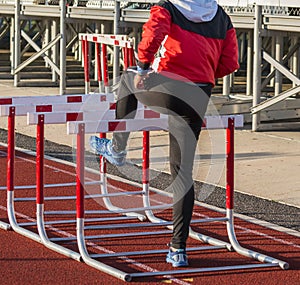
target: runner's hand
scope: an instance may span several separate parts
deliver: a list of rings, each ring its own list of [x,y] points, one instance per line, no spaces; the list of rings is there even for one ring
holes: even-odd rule
[[[144,81],[147,76],[148,78],[148,74],[144,75],[142,75],[136,74],[134,78],[134,84],[135,88],[140,89],[144,89]]]

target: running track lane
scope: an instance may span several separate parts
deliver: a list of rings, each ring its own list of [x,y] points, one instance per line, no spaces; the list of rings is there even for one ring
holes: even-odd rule
[[[225,272],[203,273],[140,279],[133,279],[132,284],[202,284],[225,285],[229,284],[242,285],[254,284],[275,285],[287,284],[292,285],[300,284],[300,238],[250,223],[239,219],[235,219],[237,237],[241,244],[248,248],[289,262],[290,270],[284,270],[277,268],[266,268]],[[12,231],[0,230],[0,269],[1,279],[7,284],[96,284],[124,284],[125,282],[112,277],[86,265],[54,252],[42,245]],[[147,249],[165,249],[170,237],[169,233],[161,236],[152,237],[128,238],[93,240],[88,243],[88,249],[95,252],[107,252],[130,251]],[[239,264],[251,264],[255,262],[238,254],[221,250],[215,251],[205,251],[188,254],[191,268],[196,267],[225,266]],[[112,264],[128,272],[145,270],[149,271],[172,270],[171,266],[164,263],[165,255],[150,256],[129,257],[125,260],[130,264],[124,265],[124,260],[118,259],[105,259],[105,263]],[[75,167],[50,160],[45,160],[45,177],[46,183],[75,182]],[[35,158],[27,154],[16,152],[16,185],[35,184]],[[35,201],[31,202],[16,202],[16,211],[18,222],[35,221]],[[225,224],[220,223],[201,225],[201,233],[226,240]],[[75,225],[52,225],[47,228],[48,236],[75,236]],[[59,202],[45,201],[45,210],[57,210],[61,209],[70,210],[75,209],[75,204],[72,200]],[[4,186],[6,182],[6,148],[0,148],[0,186]],[[75,187],[64,187],[59,189],[45,189],[46,196],[75,194]],[[110,181],[110,191],[137,190],[134,186],[118,181]],[[123,199],[114,199],[114,203],[121,207],[125,205],[138,206],[140,202],[137,197],[128,196]],[[194,218],[220,216],[214,211],[197,206],[194,213]],[[6,191],[0,190],[0,220],[7,221],[6,208]],[[103,209],[103,203],[99,200],[93,200],[86,201],[86,209]],[[34,197],[36,189],[31,190],[15,190],[15,197]],[[154,205],[161,203],[161,197],[155,194],[150,196]],[[169,219],[172,212],[168,209],[156,215]],[[203,243],[189,239],[189,247],[193,247]],[[96,174],[87,173],[87,180],[99,179]],[[101,230],[99,231],[91,231],[87,234],[107,234],[108,231]],[[96,192],[95,187],[87,187],[89,193]],[[72,243],[67,246],[76,251],[76,244]],[[125,233],[128,229],[120,229],[112,232]],[[55,220],[58,216],[46,218]],[[30,230],[37,231],[33,225]]]

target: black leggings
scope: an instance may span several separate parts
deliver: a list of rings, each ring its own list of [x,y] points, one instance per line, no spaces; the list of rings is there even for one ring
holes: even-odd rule
[[[186,83],[182,81],[171,79],[158,73],[152,73],[145,81],[145,90],[138,90],[133,87],[133,81],[134,73],[130,72],[125,72],[121,78],[117,94],[116,119],[129,118],[134,118],[137,106],[137,100],[151,109],[168,115],[169,131],[169,156],[172,181],[170,186],[173,193],[173,236],[171,242],[171,246],[175,248],[185,248],[194,204],[194,190],[192,172],[195,152],[203,120],[211,92],[212,86],[208,85],[200,87],[194,84]],[[114,133],[113,138],[113,145],[116,150],[125,150],[129,133]]]

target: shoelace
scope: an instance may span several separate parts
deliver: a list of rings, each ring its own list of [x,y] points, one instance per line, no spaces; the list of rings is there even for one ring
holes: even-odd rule
[[[103,153],[107,153],[107,145],[109,141],[107,139],[103,138],[98,138],[94,140],[95,145],[95,149],[96,148],[98,152]]]

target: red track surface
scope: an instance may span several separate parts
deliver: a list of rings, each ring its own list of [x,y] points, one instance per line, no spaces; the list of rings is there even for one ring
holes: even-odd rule
[[[253,224],[239,219],[235,219],[237,237],[242,246],[288,262],[290,266],[290,270],[283,270],[277,267],[180,275],[174,276],[138,278],[131,281],[135,284],[202,284],[225,285],[229,284],[242,285],[255,284],[274,285],[286,284],[293,285],[300,284],[300,238]],[[0,272],[3,284],[125,284],[125,282],[53,251],[30,239],[12,231],[0,230]],[[95,253],[162,249],[166,249],[170,238],[170,234],[136,237],[106,238],[91,241],[88,246],[88,250]],[[249,264],[255,264],[256,262],[239,254],[222,250],[189,252],[190,268],[197,268]],[[165,263],[165,254],[130,256],[126,262],[120,258],[109,258],[103,259],[104,263],[112,265],[127,272],[172,270],[171,266]],[[16,185],[35,185],[35,158],[24,153],[16,152]],[[74,167],[53,161],[45,160],[45,183],[75,182],[75,171]],[[32,202],[15,202],[15,209],[18,223],[35,220],[36,204]],[[226,227],[224,223],[202,224],[193,228],[204,234],[218,238],[226,241]],[[47,230],[48,236],[72,236],[76,234],[75,223],[66,225],[51,225]],[[75,210],[75,201],[45,201],[45,211],[54,210]],[[136,197],[129,196],[124,198],[115,198],[111,201],[120,207],[138,207],[142,202]],[[45,188],[45,197],[59,195],[75,195],[75,187]],[[0,148],[0,185],[4,186],[6,182],[6,148]],[[110,181],[109,192],[124,190],[138,190],[133,186],[116,181]],[[194,213],[195,218],[220,216],[220,214],[208,209],[197,206]],[[0,190],[0,220],[7,222],[6,205],[6,191]],[[104,210],[103,203],[100,199],[88,199],[85,204],[86,210]],[[110,230],[84,231],[86,235],[130,232],[126,229]],[[35,197],[35,189],[31,190],[15,190],[15,197]],[[160,217],[170,218],[170,209],[155,214]],[[200,242],[190,239],[187,246],[191,247],[202,246]],[[86,191],[95,193],[99,191],[99,187],[89,186]],[[79,251],[75,242],[65,246],[75,251]],[[47,216],[45,220],[67,219],[57,215],[52,217]],[[87,179],[99,179],[96,174],[86,173]],[[155,194],[150,197],[154,200],[163,200],[160,195]],[[70,215],[68,219],[75,219],[75,215]],[[27,228],[36,232],[36,227]],[[122,223],[136,223],[136,220]],[[142,231],[151,231],[148,227]],[[135,229],[131,231],[140,231]]]

